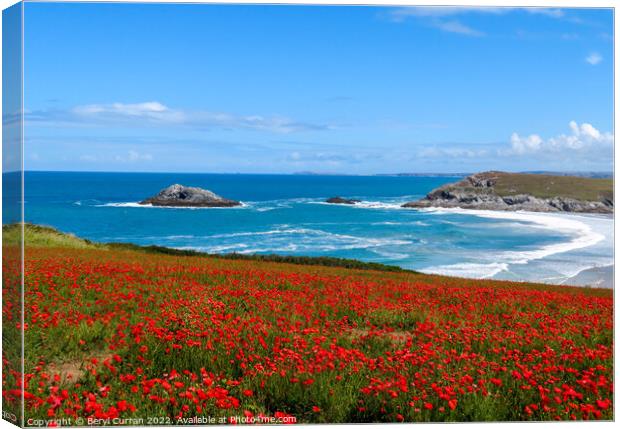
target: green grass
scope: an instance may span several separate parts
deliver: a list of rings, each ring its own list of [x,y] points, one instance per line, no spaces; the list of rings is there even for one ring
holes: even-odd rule
[[[497,179],[495,186],[495,193],[500,196],[505,196],[521,194],[528,194],[538,198],[550,198],[557,197],[570,198],[585,201],[599,201],[603,199],[609,199],[613,201],[613,179],[599,179],[569,176],[557,176],[533,174],[499,173],[488,173],[495,175]]]
[[[24,224],[24,240],[29,246],[44,247],[78,248],[82,249],[95,248],[103,248],[104,246],[77,237],[71,234],[64,233],[50,227],[31,224]],[[19,224],[11,224],[9,225],[3,225],[2,232],[2,239],[3,245],[11,245],[16,246],[21,244],[21,228]]]
[[[415,272],[411,270],[406,270],[399,267],[370,262],[366,262],[350,259],[330,257],[314,257],[279,255],[274,254],[264,255],[249,255],[236,253],[222,254],[211,254],[190,250],[182,250],[153,245],[147,246],[141,246],[130,243],[99,243],[77,237],[71,234],[64,233],[51,227],[25,223],[24,228],[24,236],[26,245],[36,247],[52,247],[90,249],[126,250],[157,254],[164,254],[176,256],[198,256],[227,259],[286,263],[300,265],[311,265],[394,272]],[[21,229],[19,224],[3,225],[2,232],[3,245],[19,245],[21,236]]]

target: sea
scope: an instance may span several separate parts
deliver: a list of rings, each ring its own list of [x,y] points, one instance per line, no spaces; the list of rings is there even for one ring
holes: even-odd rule
[[[214,253],[269,254],[342,257],[397,266],[422,272],[474,278],[543,282],[557,284],[578,284],[586,277],[590,286],[610,286],[610,282],[578,274],[585,272],[609,272],[613,264],[613,217],[603,215],[484,211],[456,209],[408,209],[400,207],[403,203],[421,198],[431,190],[462,177],[403,176],[275,175],[159,173],[25,172],[25,221],[47,225],[78,236],[99,242],[125,242],[143,245],[156,245]],[[241,201],[244,205],[234,208],[163,208],[139,205],[140,201],[175,183],[208,189],[226,198]],[[353,206],[328,204],[324,200],[334,196],[358,199],[362,202]]]

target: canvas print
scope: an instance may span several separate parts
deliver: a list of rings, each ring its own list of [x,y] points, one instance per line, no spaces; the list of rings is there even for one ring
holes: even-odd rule
[[[564,7],[388,6],[21,2],[3,11],[3,58],[2,397],[3,419],[19,426],[115,426],[315,423],[486,422],[581,420],[613,420],[614,141],[613,130],[613,8]]]

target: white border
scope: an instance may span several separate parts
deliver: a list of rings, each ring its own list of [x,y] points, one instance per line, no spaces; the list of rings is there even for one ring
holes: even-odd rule
[[[131,3],[196,3],[213,4],[221,3],[272,4],[363,5],[396,6],[421,5],[429,6],[433,5],[468,6],[513,6],[552,7],[574,8],[583,7],[591,8],[595,7],[614,8],[620,3],[615,0],[544,0],[540,1],[532,0],[522,0],[518,2],[491,0],[424,0],[420,1],[410,0],[311,0],[304,1],[296,0],[273,0],[269,1],[253,0],[236,1],[232,0],[207,1],[193,0],[178,1],[172,0],[151,0],[149,1],[135,1]],[[577,425],[581,427],[615,427],[614,422],[542,422],[540,423],[477,423],[467,424],[475,426],[482,425],[487,428],[500,428],[504,425],[510,425],[511,428],[520,429],[530,425],[552,425],[557,428],[567,427]],[[617,46],[614,39],[614,124],[613,131],[615,136],[615,125],[617,121],[617,111],[618,89],[615,83],[615,79],[617,67]],[[614,331],[614,349],[615,381],[620,380],[617,362],[618,339],[617,330]],[[347,425],[297,425],[303,427],[325,427],[336,426],[343,429],[356,429],[359,425],[345,424]],[[614,251],[620,241],[618,223],[614,212]],[[427,428],[433,426],[445,426],[449,424],[408,424],[404,426]],[[19,2],[13,0],[0,0],[0,7],[4,9]],[[0,429],[16,427],[5,421],[0,419]],[[619,157],[618,152],[614,151],[614,176]],[[614,404],[615,416],[618,412],[618,395],[615,393]],[[614,18],[614,35],[618,33],[618,21]],[[363,427],[379,428],[384,425],[367,424]],[[620,282],[615,281],[614,288],[614,304],[616,296],[617,287]],[[614,194],[618,195],[619,184],[615,181]],[[617,326],[618,318],[614,308],[614,327]],[[62,2],[97,2],[95,1],[65,0]],[[123,0],[109,0],[105,2],[127,2]],[[208,428],[213,426],[194,426]],[[0,38],[1,36],[1,19],[0,21]],[[39,0],[26,0],[32,2]],[[0,116],[2,111],[0,105]]]

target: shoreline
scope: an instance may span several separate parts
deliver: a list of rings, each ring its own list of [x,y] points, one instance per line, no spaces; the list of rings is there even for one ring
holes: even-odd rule
[[[555,285],[567,285],[583,287],[613,287],[613,268],[607,269],[600,268],[609,265],[613,266],[613,259],[606,260],[607,252],[600,253],[598,261],[574,259],[573,270],[565,268],[552,277],[547,276],[544,265],[547,258],[553,263],[553,255],[576,251],[597,245],[608,246],[609,235],[607,229],[613,218],[610,214],[588,214],[582,213],[488,210],[481,210],[457,208],[417,208],[413,211],[437,215],[458,214],[493,219],[510,219],[521,223],[528,228],[538,228],[564,232],[565,238],[546,245],[516,250],[508,248],[494,252],[496,259],[490,260],[484,254],[474,260],[465,259],[458,263],[439,264],[422,267],[413,267],[396,260],[380,262],[378,264],[399,269],[416,271],[431,274],[470,279],[492,279]],[[313,258],[299,254],[280,254],[277,250],[267,253],[259,252],[211,251],[195,246],[177,246],[171,243],[166,245],[160,241],[153,246],[126,243],[127,246],[135,246],[168,249],[181,252],[187,251],[215,257],[255,258],[290,259],[297,258],[306,259],[307,264]],[[364,199],[361,203],[344,207],[349,208],[373,210],[384,209],[411,210],[399,207],[397,202],[368,201]],[[154,207],[124,202],[101,204],[96,206],[116,207],[157,208],[171,209],[173,207]],[[342,258],[365,264],[364,260],[355,256],[348,258],[344,255],[334,259]],[[307,201],[308,204],[334,205],[322,201]],[[235,208],[251,208],[253,204],[246,204]],[[316,256],[316,258],[331,258],[328,256]],[[540,260],[530,268],[527,265]],[[197,209],[184,207],[182,209],[195,210]],[[514,276],[509,272],[515,268]],[[562,263],[567,266],[566,258]],[[534,279],[529,273],[534,273]],[[572,261],[569,255],[568,262]]]
[[[605,213],[538,212],[522,210],[515,211],[495,210],[480,210],[465,208],[429,208],[417,208],[424,212],[441,214],[446,213],[460,214],[493,219],[509,219],[526,222],[534,228],[542,228],[562,231],[572,236],[565,241],[543,246],[536,249],[520,251],[506,251],[499,254],[505,258],[486,264],[475,262],[437,266],[421,270],[425,272],[443,275],[464,276],[459,274],[458,270],[464,267],[474,267],[479,270],[486,267],[493,271],[486,275],[476,276],[471,278],[490,279],[502,279],[495,276],[505,271],[509,271],[511,265],[526,265],[533,261],[539,261],[554,255],[588,248],[605,241],[608,237],[599,231],[594,230],[592,223],[586,220],[604,219],[613,221],[613,215]],[[575,274],[566,273],[566,277],[554,282],[542,280],[521,279],[517,281],[538,282],[547,284],[566,285],[584,287],[613,288],[613,281],[614,263],[584,267]]]
[[[615,264],[605,266],[588,268],[581,271],[574,276],[561,283],[561,285],[583,287],[604,288],[609,289],[613,289],[614,285],[614,278]]]
[[[507,250],[503,255],[505,259],[486,264],[482,261],[438,266],[412,270],[397,264],[366,262],[360,259],[352,258],[315,257],[299,255],[260,254],[226,253],[212,253],[194,249],[155,245],[146,246],[133,243],[95,242],[72,236],[77,239],[93,245],[118,249],[142,249],[150,252],[183,255],[206,256],[220,258],[260,260],[279,262],[300,263],[304,265],[326,265],[390,271],[410,271],[434,275],[456,278],[482,280],[511,280],[506,278],[496,277],[500,272],[509,271],[509,265],[525,266],[532,261],[544,259],[552,255],[592,246],[604,240],[605,236],[591,230],[589,223],[576,221],[578,228],[569,228],[569,232],[575,235],[567,241],[521,252]],[[568,273],[554,281],[525,278],[515,279],[511,281],[554,285],[613,289],[614,271],[615,267],[613,263],[602,265],[585,267],[575,273]],[[424,209],[422,211],[442,213],[467,214],[493,218],[507,216],[531,223],[533,227],[558,228],[558,222],[540,221],[540,218],[586,218],[593,219],[610,217],[606,215],[580,215],[564,213],[511,212],[497,211],[473,211],[469,209]],[[494,273],[478,275],[468,275],[458,270],[468,265],[478,265],[480,269],[492,264]],[[49,228],[27,223],[26,226],[47,229]],[[50,227],[59,235],[68,235]],[[4,225],[3,229],[11,226]]]

